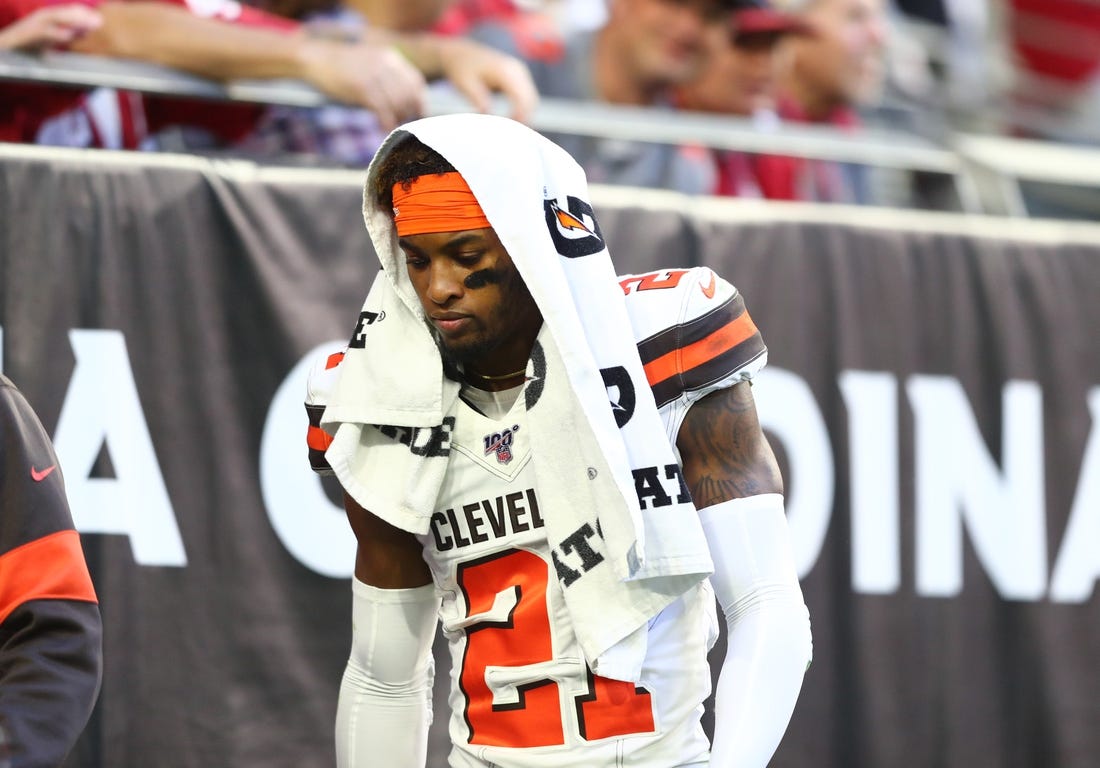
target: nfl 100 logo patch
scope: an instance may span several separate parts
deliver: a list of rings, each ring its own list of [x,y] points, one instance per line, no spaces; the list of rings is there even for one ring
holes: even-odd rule
[[[514,425],[509,429],[505,429],[500,432],[494,432],[483,437],[485,447],[484,454],[487,456],[495,451],[498,462],[505,464],[509,463],[513,459],[513,454],[511,449],[514,433],[520,429],[520,425]]]

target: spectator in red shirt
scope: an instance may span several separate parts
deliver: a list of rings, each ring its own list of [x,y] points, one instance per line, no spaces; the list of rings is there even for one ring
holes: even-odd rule
[[[307,39],[296,32],[296,25],[227,0],[204,4],[201,15],[183,2],[92,2],[86,4],[98,8],[103,23],[73,40],[67,48],[77,52],[149,61],[219,81],[248,77],[283,77],[307,80],[331,97],[365,104],[394,121],[419,113],[422,79],[413,67],[383,45],[358,48]],[[98,92],[91,101],[83,92],[41,85],[7,84],[0,86],[0,136],[3,140],[137,148],[146,134],[155,130],[159,121],[171,122],[172,114],[160,118],[162,102],[151,100],[156,119],[150,121],[144,112],[145,102],[133,96]],[[52,4],[50,0],[0,0],[0,29]],[[97,119],[99,114],[117,108],[121,137],[107,136],[100,126],[114,121]],[[203,116],[174,99],[168,112],[180,111],[197,120]],[[398,95],[385,88],[387,78],[405,87]],[[207,119],[221,110],[204,108]],[[339,63],[357,63],[356,67],[339,67]]]
[[[371,29],[357,42],[308,36],[297,23],[242,6],[233,0],[215,0],[192,6],[184,2],[94,1],[102,16],[102,24],[74,40],[68,48],[76,52],[144,60],[219,81],[249,78],[287,78],[305,80],[336,101],[353,104],[375,112],[381,125],[390,127],[423,114],[426,78],[446,77],[479,108],[485,108],[490,91],[503,91],[512,101],[518,117],[525,117],[537,97],[524,68],[465,56],[436,37],[404,35]],[[0,140],[35,141],[47,118],[66,110],[88,112],[86,101],[78,92],[20,84],[0,87]],[[49,4],[51,0],[0,0],[0,28],[4,28]],[[188,120],[196,120],[220,110],[207,108],[186,110]],[[97,145],[93,122],[85,142],[71,142]],[[140,143],[140,130],[124,146]],[[130,126],[142,122],[131,114]]]

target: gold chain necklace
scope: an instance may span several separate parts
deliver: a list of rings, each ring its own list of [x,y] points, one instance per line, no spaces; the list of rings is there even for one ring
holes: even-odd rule
[[[511,373],[500,375],[486,375],[478,373],[469,372],[471,375],[481,380],[490,381],[497,381],[510,379],[526,373],[526,367]]]

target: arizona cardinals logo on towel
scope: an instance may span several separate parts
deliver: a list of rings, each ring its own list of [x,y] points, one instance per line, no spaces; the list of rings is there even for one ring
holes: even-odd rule
[[[563,257],[574,258],[596,254],[606,248],[592,208],[588,203],[574,196],[566,196],[568,210],[562,208],[556,200],[548,199],[544,201],[545,220],[556,249]]]

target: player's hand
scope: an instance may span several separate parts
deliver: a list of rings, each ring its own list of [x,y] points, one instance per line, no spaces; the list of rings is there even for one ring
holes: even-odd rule
[[[511,118],[528,123],[540,97],[526,64],[518,59],[473,41],[460,38],[452,38],[441,41],[439,56],[443,76],[481,112],[486,112],[490,109],[492,93],[499,92],[511,101]]]
[[[408,60],[392,47],[371,42],[347,43],[329,40],[307,40],[303,46],[304,78],[333,99],[370,110],[376,115],[382,128],[388,131],[400,124],[422,116],[426,107],[426,83],[424,77]]]
[[[86,33],[99,27],[103,21],[99,12],[89,6],[78,4],[43,7],[1,29],[0,30],[0,50],[13,49],[26,49],[30,50],[54,46],[62,46],[70,44]]]

